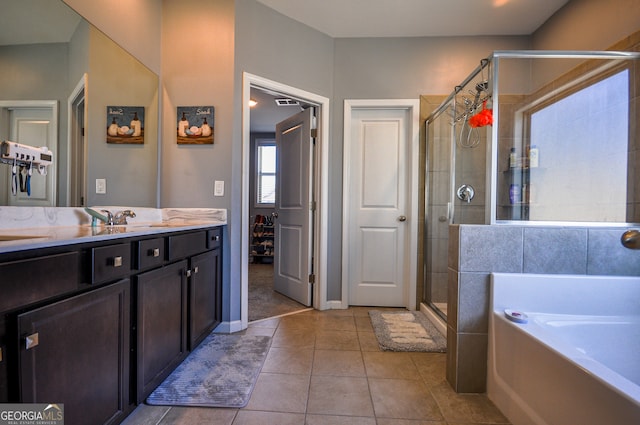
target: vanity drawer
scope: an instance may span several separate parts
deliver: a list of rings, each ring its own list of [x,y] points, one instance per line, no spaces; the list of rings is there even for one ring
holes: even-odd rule
[[[208,249],[213,249],[218,248],[221,246],[222,234],[222,228],[218,227],[219,228],[212,229],[207,231],[207,245]]]
[[[129,275],[131,270],[131,245],[128,243],[124,243],[100,247],[92,248],[91,253],[92,260],[91,279],[91,283],[95,284],[105,282]]]
[[[137,243],[136,258],[137,256],[136,267],[139,270],[144,270],[150,268],[161,266],[163,264],[165,256],[165,238],[153,238],[155,239],[142,240]]]
[[[168,259],[171,261],[188,257],[195,254],[201,253],[207,249],[207,231],[203,230],[197,232],[182,234],[169,237],[168,250],[169,248]]]
[[[79,252],[69,252],[10,262],[0,263],[0,311],[6,311],[76,290],[79,286],[81,273],[81,261]]]

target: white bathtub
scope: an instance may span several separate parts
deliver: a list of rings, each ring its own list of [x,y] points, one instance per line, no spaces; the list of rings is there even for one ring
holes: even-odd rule
[[[640,425],[640,277],[510,274],[494,273],[492,277],[490,304],[487,391],[489,397],[514,425],[610,425]],[[527,323],[516,323],[506,318],[505,309],[526,313],[528,319]]]

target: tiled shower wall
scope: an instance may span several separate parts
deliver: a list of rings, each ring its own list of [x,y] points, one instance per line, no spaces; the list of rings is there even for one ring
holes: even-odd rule
[[[466,393],[486,392],[489,301],[489,281],[491,272],[563,274],[613,275],[640,276],[640,250],[631,250],[621,246],[620,237],[627,228],[514,226],[510,225],[450,225],[449,230],[448,274],[448,329],[447,380],[457,392]]]

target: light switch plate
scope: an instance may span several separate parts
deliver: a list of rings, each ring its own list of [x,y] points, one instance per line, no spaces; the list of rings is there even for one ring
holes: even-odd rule
[[[106,194],[106,179],[96,179],[96,194]]]
[[[214,196],[224,196],[224,181],[218,181],[217,179],[214,183]]]

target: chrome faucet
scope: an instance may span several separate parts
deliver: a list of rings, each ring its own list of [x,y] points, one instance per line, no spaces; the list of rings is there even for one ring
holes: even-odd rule
[[[136,215],[133,211],[129,210],[120,211],[114,215],[108,210],[101,210],[101,212],[105,213],[104,215],[90,208],[84,207],[85,211],[92,216],[92,227],[97,227],[98,221],[102,221],[106,225],[110,226],[117,225],[128,225],[126,218],[130,217],[132,218],[136,216]]]
[[[124,225],[128,224],[126,218],[127,220],[127,217],[133,218],[137,216],[136,215],[133,211],[129,210],[125,210],[117,213],[116,214],[113,218],[113,224],[116,225]],[[108,211],[107,212],[110,214]]]

